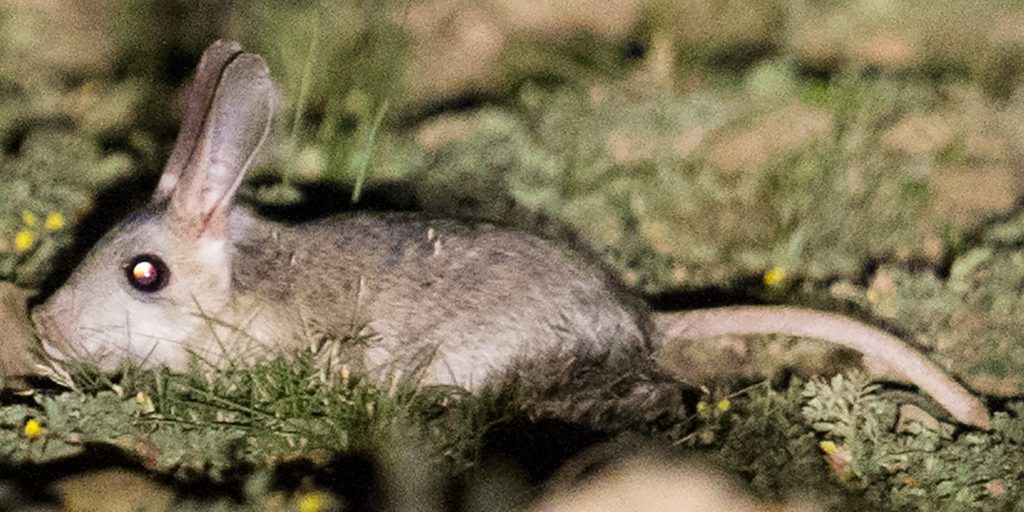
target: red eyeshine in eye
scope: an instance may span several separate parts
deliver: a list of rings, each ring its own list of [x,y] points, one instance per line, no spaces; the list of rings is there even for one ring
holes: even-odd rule
[[[143,292],[150,293],[160,290],[167,284],[170,275],[170,271],[160,258],[151,254],[143,254],[135,257],[128,264],[125,269],[129,283],[136,289]]]
[[[158,272],[154,264],[148,261],[140,261],[134,265],[132,272],[132,276],[136,283],[145,286],[151,286],[158,278]]]

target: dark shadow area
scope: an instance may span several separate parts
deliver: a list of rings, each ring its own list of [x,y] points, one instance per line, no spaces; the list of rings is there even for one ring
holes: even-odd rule
[[[1019,197],[1012,208],[1003,214],[992,215],[968,229],[958,240],[946,241],[946,252],[942,261],[936,268],[937,275],[944,279],[948,277],[951,269],[957,258],[970,250],[979,246],[984,242],[986,234],[991,232],[994,227],[1011,221],[1016,218],[1024,216],[1024,197]],[[988,245],[997,250],[1024,250],[1024,236],[1020,239],[1010,242],[988,241]],[[1024,162],[1019,159],[1012,164],[1014,169],[1024,168]]]
[[[733,74],[744,72],[761,62],[779,54],[779,48],[773,44],[762,42],[738,42],[723,49],[709,57],[709,66],[716,71]]]
[[[842,60],[835,59],[828,60],[802,61],[794,64],[794,73],[796,78],[804,80],[827,84],[832,81],[841,70],[847,68]]]
[[[567,461],[589,447],[609,440],[609,435],[577,424],[551,419],[545,419],[534,421],[520,417],[495,425],[484,435],[481,456],[481,466],[495,465],[512,466],[522,471],[527,483],[532,486],[536,486],[548,480]]]
[[[208,477],[202,476],[182,480],[148,470],[140,458],[112,445],[87,443],[79,454],[44,463],[23,463],[0,466],[0,481],[7,482],[15,487],[15,494],[20,500],[55,504],[59,502],[51,485],[67,477],[87,474],[94,471],[116,469],[124,470],[168,488],[177,495],[201,501],[207,501],[226,498],[239,503],[244,499],[242,484],[245,476],[251,473],[251,468],[242,468],[238,471],[226,472],[226,480],[216,483]]]
[[[23,405],[29,407],[38,407],[39,405],[35,395],[47,393],[51,391],[61,391],[65,390],[50,379],[46,377],[34,375],[28,375],[26,376],[5,376],[4,386],[0,391],[0,405],[4,406],[19,405]],[[32,390],[31,394],[25,393],[26,390]]]
[[[44,463],[25,463],[0,465],[0,481],[9,486],[0,500],[0,508],[28,503],[57,505],[60,500],[53,485],[65,479],[81,476],[100,470],[121,470],[165,488],[173,494],[176,502],[186,501],[199,505],[225,500],[237,504],[246,503],[245,485],[257,468],[249,464],[238,464],[222,471],[216,481],[199,469],[191,470],[178,469],[178,477],[149,469],[141,458],[112,445],[87,443],[80,454]],[[273,468],[268,487],[269,492],[282,492],[288,495],[313,489],[327,490],[343,501],[346,511],[365,512],[380,510],[386,505],[380,466],[376,459],[366,453],[339,453],[326,463],[315,463],[305,458],[284,462]]]
[[[311,486],[333,492],[344,504],[344,510],[356,512],[383,510],[386,506],[380,465],[374,457],[367,453],[338,453],[327,464],[319,465],[307,459],[295,460],[282,463],[275,468],[271,482],[271,489],[292,493],[302,488]]]
[[[72,243],[58,251],[53,261],[53,271],[46,276],[39,287],[39,293],[33,300],[31,306],[42,302],[61,285],[84,258],[90,248],[96,244],[102,237],[107,232],[129,213],[145,204],[158,180],[158,176],[151,173],[137,173],[120,180],[98,192],[94,200],[95,207],[79,220],[75,227]]]
[[[52,130],[67,130],[74,127],[74,120],[66,115],[55,115],[57,116],[30,118],[21,120],[7,132],[0,142],[0,150],[3,154],[13,158],[19,156],[23,146],[30,134]]]
[[[440,115],[448,115],[475,111],[490,106],[498,106],[508,102],[498,92],[469,91],[456,96],[415,104],[411,104],[389,116],[393,121],[392,127],[400,131],[410,131],[420,126],[423,122]]]
[[[681,290],[671,290],[647,296],[647,302],[654,311],[679,311],[738,305],[760,305],[769,303],[764,298],[763,287],[760,276],[749,276],[724,285],[719,285],[697,289]]]
[[[335,214],[359,211],[385,212],[392,211],[409,212],[422,210],[413,190],[409,185],[399,182],[379,184],[363,189],[358,203],[353,203],[351,199],[353,191],[352,187],[332,182],[321,182],[291,185],[300,193],[301,200],[291,204],[280,205],[258,204],[253,201],[252,189],[281,183],[279,178],[271,176],[261,176],[246,181],[247,187],[239,192],[239,203],[248,205],[270,220],[286,223],[300,223],[325,217]]]

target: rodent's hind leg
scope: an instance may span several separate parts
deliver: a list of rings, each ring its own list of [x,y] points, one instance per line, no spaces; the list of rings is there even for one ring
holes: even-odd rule
[[[629,357],[611,357],[606,353],[581,353],[569,358],[558,354],[547,357],[533,357],[515,364],[501,384],[513,387],[517,401],[525,406],[532,417],[556,419],[581,424],[599,431],[613,432],[639,426],[648,427],[662,425],[667,427],[682,417],[685,385],[659,368],[650,355],[638,351]]]

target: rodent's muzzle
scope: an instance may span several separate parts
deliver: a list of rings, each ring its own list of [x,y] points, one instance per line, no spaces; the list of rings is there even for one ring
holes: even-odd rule
[[[57,322],[43,310],[47,307],[47,303],[33,308],[30,312],[30,318],[36,333],[39,339],[43,353],[46,357],[59,361],[65,361],[69,352],[70,346],[66,339]]]

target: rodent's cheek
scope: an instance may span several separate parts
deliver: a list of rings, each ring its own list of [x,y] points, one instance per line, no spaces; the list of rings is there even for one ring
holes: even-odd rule
[[[49,357],[59,361],[69,361],[98,363],[124,350],[117,350],[116,334],[119,328],[116,324],[104,325],[92,319],[97,310],[83,310],[70,305],[67,301],[59,300],[63,297],[54,297],[48,302],[34,309],[30,315],[45,354]]]

